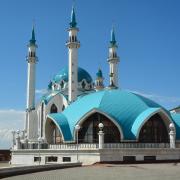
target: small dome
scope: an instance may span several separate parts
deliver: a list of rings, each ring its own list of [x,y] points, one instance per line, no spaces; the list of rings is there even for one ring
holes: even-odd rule
[[[54,76],[53,81],[57,83],[61,82],[62,80],[66,82],[68,82],[68,68],[66,68],[68,67],[64,68],[61,70]],[[78,67],[78,82],[80,82],[84,79],[88,82],[86,83],[91,83],[93,81],[92,78],[88,72],[82,68]]]

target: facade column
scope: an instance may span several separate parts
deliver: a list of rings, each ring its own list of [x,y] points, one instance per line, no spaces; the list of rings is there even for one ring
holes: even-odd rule
[[[173,123],[172,122],[169,126],[170,130],[169,134],[170,140],[170,147],[171,149],[175,149],[176,148],[175,141],[176,135],[175,131],[175,127]]]
[[[19,130],[15,133],[17,134],[16,139],[16,148],[17,150],[21,149],[20,135],[20,131]]]

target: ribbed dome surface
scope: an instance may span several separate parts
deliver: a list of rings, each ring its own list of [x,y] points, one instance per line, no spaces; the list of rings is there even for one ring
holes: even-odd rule
[[[68,82],[68,68],[66,67],[61,70],[54,76],[53,81],[57,83],[62,81],[63,80],[66,82]],[[90,75],[87,71],[82,68],[78,67],[78,82],[80,82],[84,79],[89,83],[93,82],[92,81],[92,79]]]
[[[63,113],[53,114],[48,115],[56,121],[64,132],[63,134],[66,135],[70,140],[73,135],[75,126],[85,115],[93,110],[96,110],[105,114],[114,119],[119,125],[122,129],[124,135],[124,139],[129,140],[135,140],[139,128],[144,120],[152,114],[156,112],[161,109],[166,112],[164,108],[159,105],[151,100],[131,92],[126,91],[117,89],[110,90],[104,90],[97,92],[92,93],[88,95],[81,97],[76,101],[67,107]]]

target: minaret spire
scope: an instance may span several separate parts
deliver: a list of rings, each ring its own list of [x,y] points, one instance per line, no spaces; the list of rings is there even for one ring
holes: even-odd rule
[[[78,77],[78,48],[80,47],[80,43],[77,38],[77,34],[79,30],[77,27],[77,25],[75,13],[74,7],[73,5],[71,13],[71,17],[70,28],[68,29],[69,33],[69,38],[67,43],[66,44],[67,48],[68,46],[69,62],[69,68],[68,91],[68,98],[69,102],[71,102],[75,101],[77,97]]]
[[[76,28],[77,22],[76,21],[76,17],[74,7],[74,5],[73,5],[71,13],[71,17],[70,28]]]
[[[34,131],[34,119],[35,101],[35,80],[36,68],[36,64],[38,59],[36,55],[36,48],[37,48],[35,36],[35,32],[34,25],[33,26],[31,35],[31,39],[29,40],[28,49],[28,57],[27,55],[28,69],[27,86],[27,95],[26,116],[26,129],[29,141],[35,139],[36,135]]]
[[[35,31],[34,24],[33,24],[31,36],[31,39],[29,40],[30,44],[34,44],[34,46],[36,42],[35,35]]]
[[[110,79],[110,85],[112,85],[116,87],[118,87],[118,80],[119,82],[118,75],[118,69],[119,57],[117,55],[117,49],[118,47],[116,41],[115,34],[114,25],[111,30],[111,36],[109,48],[109,52],[108,61],[110,69],[109,73]]]
[[[116,41],[115,34],[114,27],[113,25],[111,32],[111,39],[110,44],[112,45],[116,45]]]

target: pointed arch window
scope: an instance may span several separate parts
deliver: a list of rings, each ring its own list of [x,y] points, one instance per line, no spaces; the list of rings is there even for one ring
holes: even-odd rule
[[[121,136],[120,132],[116,125],[108,118],[104,115],[103,114],[96,112],[98,113],[94,113],[87,118],[81,125],[82,128],[80,129],[79,134],[79,142],[84,143],[98,143],[98,135],[99,129],[98,125],[99,123],[103,123],[104,125],[103,132],[104,130],[104,142],[107,143],[118,143],[120,142]]]
[[[52,104],[50,111],[50,113],[57,113],[58,110],[55,104]]]
[[[64,81],[61,81],[60,85],[62,90],[64,87]]]
[[[168,131],[165,125],[163,120],[159,114],[156,114],[150,118],[144,125],[141,130],[139,136],[139,141],[145,143],[167,143],[169,140]]]
[[[85,89],[86,84],[83,80],[81,84],[83,90],[84,89]]]
[[[65,107],[63,104],[62,109],[63,112],[65,108]]]

